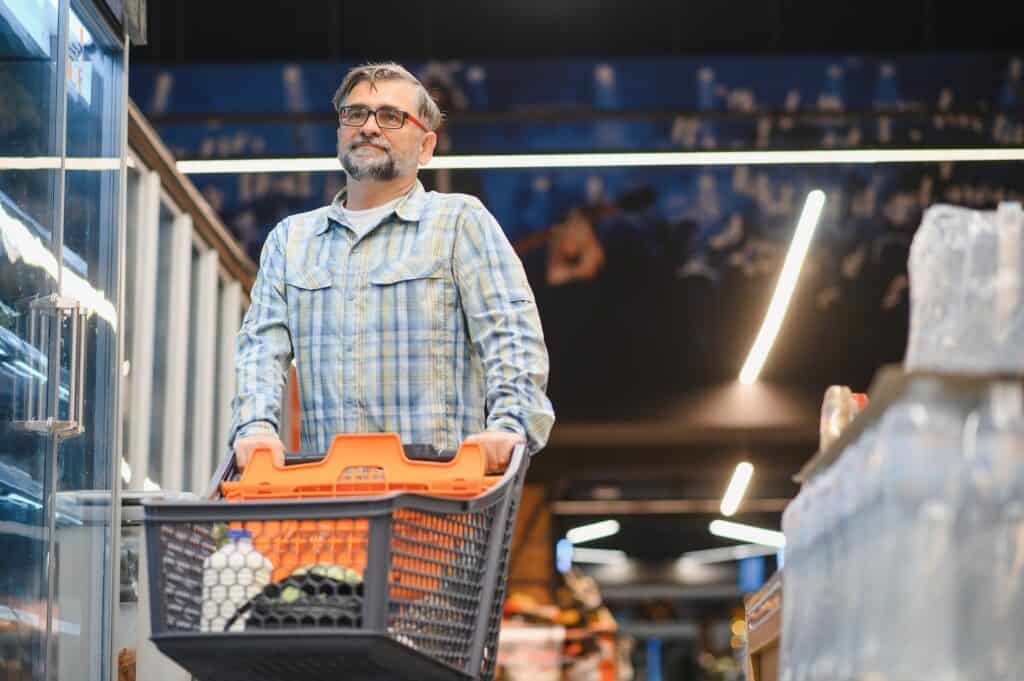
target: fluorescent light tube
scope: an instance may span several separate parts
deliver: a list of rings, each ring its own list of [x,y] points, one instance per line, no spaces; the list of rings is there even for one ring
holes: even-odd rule
[[[740,462],[736,467],[727,489],[723,497],[720,510],[723,515],[728,517],[734,515],[740,504],[753,474],[753,465],[747,462]]]
[[[618,522],[614,520],[606,520],[577,527],[570,530],[566,533],[566,537],[572,544],[578,544],[615,535],[619,532],[620,526]]]
[[[825,194],[820,190],[813,190],[808,195],[781,272],[764,320],[739,377],[739,382],[748,386],[757,380],[779,331],[795,289],[796,284],[813,235],[825,203]]]
[[[572,562],[579,563],[618,565],[626,563],[628,559],[624,551],[619,550],[597,549],[580,548],[574,547],[573,550]]]
[[[709,529],[712,535],[735,540],[779,548],[786,546],[783,533],[729,521],[715,520],[710,523]]]
[[[697,564],[709,564],[735,561],[745,558],[777,554],[778,548],[756,544],[741,544],[743,545],[701,550],[687,552],[679,559]]]
[[[1003,162],[1024,160],[1024,148],[997,148],[808,150],[786,151],[653,152],[649,153],[563,153],[539,154],[459,155],[436,156],[423,170],[458,169],[592,168],[607,167],[666,167],[695,166],[845,164],[966,162]],[[244,159],[212,159],[178,161],[177,166],[182,173],[191,174],[291,172],[341,172],[340,163],[336,157],[328,157]],[[0,169],[5,166],[0,158]]]

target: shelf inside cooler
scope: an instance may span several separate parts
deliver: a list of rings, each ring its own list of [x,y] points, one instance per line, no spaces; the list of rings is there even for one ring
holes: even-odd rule
[[[340,633],[311,631],[249,632],[212,634],[165,634],[152,637],[153,641],[162,652],[180,664],[200,681],[339,681],[469,681],[470,677],[449,667],[382,633],[365,631]]]

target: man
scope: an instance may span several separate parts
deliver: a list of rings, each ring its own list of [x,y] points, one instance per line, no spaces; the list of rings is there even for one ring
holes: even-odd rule
[[[548,359],[534,298],[521,263],[493,216],[472,196],[426,192],[417,178],[418,168],[432,159],[442,114],[421,83],[403,67],[390,63],[356,67],[347,74],[332,100],[339,115],[338,154],[347,179],[346,187],[329,206],[286,218],[267,236],[249,310],[239,333],[231,440],[237,465],[244,469],[255,449],[268,447],[282,464],[284,448],[277,435],[286,370],[294,357],[298,368],[303,449],[325,452],[335,434],[345,432],[397,432],[403,441],[453,449],[466,440],[482,445],[491,474],[505,470],[515,445],[523,442],[531,455],[545,446],[555,416],[546,394]]]

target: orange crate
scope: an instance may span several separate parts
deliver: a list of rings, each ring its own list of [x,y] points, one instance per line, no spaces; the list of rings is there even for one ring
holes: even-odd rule
[[[337,434],[326,456],[319,462],[277,467],[269,450],[257,450],[239,480],[221,483],[222,496],[229,502],[268,500],[375,496],[402,492],[461,499],[476,497],[496,484],[500,476],[485,476],[486,464],[482,448],[476,443],[464,443],[450,462],[408,460],[398,436],[392,433],[375,434]],[[367,519],[299,520],[231,522],[231,528],[245,528],[253,534],[253,546],[274,564],[273,581],[285,580],[297,567],[326,562],[364,574],[367,562],[369,527]],[[419,512],[396,510],[394,540],[418,547],[412,552],[431,557],[429,561],[406,555],[395,555],[394,564],[405,578],[400,580],[392,573],[392,584],[401,581],[405,588],[394,587],[392,597],[417,600],[437,589],[442,565],[454,563],[459,547],[456,535],[468,529],[457,517],[440,524]],[[407,513],[413,523],[400,523]],[[436,532],[424,529],[437,523]]]
[[[410,460],[406,457],[400,439],[394,433],[340,434],[335,436],[325,458],[318,462],[280,467],[275,465],[268,450],[257,450],[240,480],[221,483],[222,496],[231,502],[267,499],[302,499],[332,497],[381,495],[394,492],[411,492],[451,498],[472,498],[484,492],[495,484],[499,478],[485,476],[486,462],[482,448],[477,443],[464,443],[451,461],[441,462]]]

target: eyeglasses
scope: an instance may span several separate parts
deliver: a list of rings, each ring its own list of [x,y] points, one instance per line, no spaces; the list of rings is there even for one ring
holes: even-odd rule
[[[399,129],[403,127],[407,119],[411,121],[425,132],[429,132],[428,128],[412,114],[390,106],[383,106],[376,109],[372,109],[364,105],[350,105],[341,107],[338,111],[340,122],[346,126],[359,127],[365,125],[371,114],[375,117],[378,126],[383,129]]]

